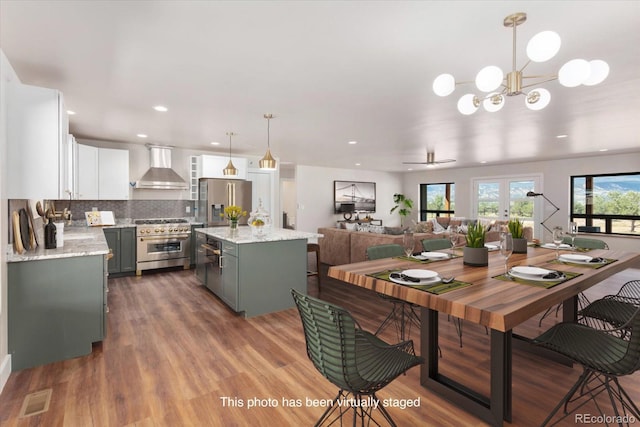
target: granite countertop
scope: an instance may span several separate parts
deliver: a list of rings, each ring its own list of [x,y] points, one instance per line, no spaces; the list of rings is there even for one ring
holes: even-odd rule
[[[25,251],[21,254],[15,253],[12,245],[8,245],[7,256],[7,262],[19,262],[61,258],[98,255],[104,255],[109,253],[109,249],[103,232],[101,227],[72,226],[64,228],[63,237],[64,242],[63,246],[55,249],[44,249],[44,239],[41,234],[38,236],[40,245],[34,250]]]
[[[198,233],[203,233],[213,237],[228,241],[236,244],[240,244],[289,240],[312,239],[316,239],[323,236],[322,234],[306,232],[280,228],[273,228],[268,232],[260,236],[254,236],[250,226],[239,226],[237,230],[232,233],[229,227],[222,226],[220,227],[214,227],[202,228],[195,231]]]

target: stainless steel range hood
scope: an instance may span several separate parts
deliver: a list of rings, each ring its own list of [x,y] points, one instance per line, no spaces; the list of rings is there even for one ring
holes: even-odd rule
[[[149,149],[150,155],[150,167],[146,173],[136,183],[135,188],[144,189],[168,189],[173,190],[180,189],[180,190],[190,188],[186,181],[171,168],[171,153],[172,147],[158,146],[148,144],[145,146]]]

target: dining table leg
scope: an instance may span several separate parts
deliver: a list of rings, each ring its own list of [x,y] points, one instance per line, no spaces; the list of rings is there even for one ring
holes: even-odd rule
[[[490,339],[490,395],[486,396],[444,375],[439,372],[438,335],[438,311],[421,307],[421,331],[420,350],[421,356],[425,358],[425,364],[421,365],[420,372],[420,384],[490,424],[496,426],[502,426],[504,421],[512,422],[512,331],[503,332],[492,329]],[[442,356],[446,359],[446,353]]]

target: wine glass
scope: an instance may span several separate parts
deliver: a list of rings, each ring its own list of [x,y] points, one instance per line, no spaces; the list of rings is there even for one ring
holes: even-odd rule
[[[568,233],[571,237],[571,245],[573,249],[575,249],[575,245],[574,241],[578,231],[578,227],[576,222],[570,222],[569,224],[569,228]]]
[[[454,255],[454,251],[457,241],[458,226],[449,226],[448,229],[448,233],[449,239],[451,243],[451,256],[453,259]]]
[[[405,253],[407,257],[411,257],[413,253],[415,242],[413,233],[409,231],[405,231],[403,235],[403,246]]]
[[[560,258],[559,257],[559,248],[563,241],[564,233],[562,227],[558,226],[555,226],[553,230],[553,243],[555,244],[556,248],[556,259]]]
[[[500,254],[504,257],[505,261],[505,275],[508,274],[508,260],[511,255],[513,251],[513,241],[512,234],[507,232],[501,232],[500,235]]]

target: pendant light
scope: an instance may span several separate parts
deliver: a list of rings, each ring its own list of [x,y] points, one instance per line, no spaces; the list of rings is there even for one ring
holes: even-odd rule
[[[238,171],[233,164],[231,158],[232,145],[231,142],[232,136],[236,135],[236,134],[232,132],[228,132],[225,134],[229,136],[229,161],[227,165],[223,171],[224,176],[226,176],[233,177],[238,175]]]
[[[259,168],[262,170],[276,170],[276,161],[271,154],[270,149],[270,121],[274,116],[271,114],[264,114],[264,118],[266,118],[268,123],[267,130],[268,140],[267,138],[268,146],[267,150],[264,156],[259,162]]]

